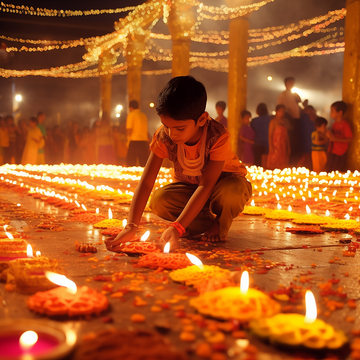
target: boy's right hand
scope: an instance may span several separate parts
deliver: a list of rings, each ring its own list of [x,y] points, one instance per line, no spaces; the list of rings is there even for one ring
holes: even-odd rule
[[[116,252],[120,251],[119,246],[121,243],[125,243],[131,241],[134,237],[136,233],[136,228],[134,227],[129,227],[124,229],[117,235],[115,239],[113,239],[105,240],[105,244],[108,250],[111,251]]]

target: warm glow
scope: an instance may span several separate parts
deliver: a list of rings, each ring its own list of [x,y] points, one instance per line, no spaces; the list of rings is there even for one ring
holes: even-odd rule
[[[32,258],[33,256],[33,250],[31,245],[29,243],[27,246],[27,257],[28,257]]]
[[[311,210],[309,206],[307,204],[306,207],[306,212],[307,214],[311,214]]]
[[[242,274],[240,284],[240,290],[241,294],[245,295],[248,291],[249,287],[249,275],[248,271],[244,271]]]
[[[5,231],[6,236],[11,240],[15,239],[14,238],[12,234],[8,232]]]
[[[35,345],[38,340],[38,336],[36,332],[32,331],[25,331],[20,337],[19,341],[21,348],[26,349],[30,348],[34,345]]]
[[[123,107],[122,105],[117,105],[116,108],[116,112],[118,113],[122,111]]]
[[[288,209],[288,211],[292,211],[292,208],[289,204]]]
[[[200,259],[193,255],[189,253],[186,253],[186,255],[192,264],[198,266],[202,271],[203,267],[204,269],[203,264]]]
[[[278,202],[277,207],[278,208],[276,209],[281,210],[281,208],[282,208],[280,204]]]
[[[305,317],[304,322],[308,324],[312,324],[316,320],[317,316],[317,308],[315,299],[313,293],[309,290],[307,290],[305,295],[306,313]]]
[[[168,254],[170,251],[170,242],[167,242],[165,246],[164,247],[163,253],[164,253]]]
[[[330,216],[330,213],[328,209],[327,211],[326,209],[325,216]]]
[[[80,205],[78,201],[76,199],[75,201],[75,205],[76,203],[77,207],[80,207]]]
[[[152,101],[149,105],[152,109],[155,105]]]
[[[350,215],[348,214],[347,214],[344,216],[346,220],[349,220],[350,219]]]
[[[96,208],[96,214],[99,214],[99,208]]]
[[[148,230],[141,236],[140,240],[142,241],[146,241],[148,238],[150,234],[150,231]]]
[[[108,218],[111,219],[113,218],[113,215],[111,210],[109,207],[108,214]]]
[[[20,94],[16,94],[15,96],[15,100],[19,102],[23,101],[22,100],[22,95]]]
[[[267,79],[268,81],[272,81],[273,80],[272,76],[268,76]]]
[[[86,210],[87,212],[87,209],[85,205],[83,203],[81,206],[85,212]]]
[[[77,290],[77,287],[75,283],[67,278],[66,277],[66,276],[54,273],[49,271],[45,271],[45,275],[49,280],[57,285],[61,286],[66,287],[68,292],[72,294],[76,294]]]
[[[127,220],[125,219],[123,219],[122,224],[124,228],[125,228],[127,224]]]
[[[41,252],[40,251],[36,251],[36,257],[40,257],[41,256]]]
[[[250,204],[251,206],[255,206],[255,204],[254,199],[253,199]]]

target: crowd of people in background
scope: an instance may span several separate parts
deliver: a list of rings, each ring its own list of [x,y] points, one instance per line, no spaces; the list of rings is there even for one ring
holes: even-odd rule
[[[306,167],[317,172],[338,170],[346,172],[346,154],[353,136],[349,122],[346,118],[347,104],[342,101],[333,102],[330,109],[331,126],[325,118],[317,116],[315,108],[308,104],[308,100],[301,102],[300,96],[292,91],[295,84],[295,78],[289,77],[284,80],[286,90],[279,95],[274,115],[270,115],[266,104],[260,103],[256,108],[257,117],[251,120],[251,113],[246,110],[241,113],[242,124],[238,138],[239,157],[245,164],[250,165],[254,164],[267,169],[282,169],[288,167]],[[224,102],[218,102],[215,107],[225,109]]]
[[[244,164],[261,166],[268,169],[304,166],[317,172],[338,170],[346,171],[345,156],[353,136],[351,128],[346,118],[347,106],[342,100],[333,103],[330,110],[331,126],[325,118],[317,116],[315,108],[306,101],[302,102],[300,96],[292,91],[296,79],[289,77],[284,80],[286,90],[279,95],[276,108],[270,116],[266,103],[260,103],[256,109],[257,117],[253,118],[251,113],[246,109],[238,116],[242,124],[238,136],[238,155]],[[95,121],[91,127],[87,126],[80,128],[78,122],[68,121],[66,129],[61,129],[60,126],[46,127],[46,115],[40,111],[36,117],[32,117],[27,121],[21,118],[16,125],[12,116],[0,117],[0,163],[33,164],[58,164],[62,163],[85,164],[111,164],[127,166],[145,166],[148,155],[151,138],[148,133],[148,121],[146,116],[139,108],[139,103],[132,99],[129,103],[129,111],[126,121],[119,126],[112,126],[109,118],[104,117]],[[217,115],[214,119],[228,128],[228,122],[224,114],[227,104],[223,101],[218,101],[215,106]]]

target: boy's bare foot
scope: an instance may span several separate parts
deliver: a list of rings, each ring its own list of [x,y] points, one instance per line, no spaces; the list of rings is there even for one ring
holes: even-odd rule
[[[225,238],[220,238],[219,233],[219,223],[217,218],[215,218],[209,230],[205,232],[203,236],[202,235],[201,240],[212,242],[220,242],[225,241],[227,240],[226,236]]]

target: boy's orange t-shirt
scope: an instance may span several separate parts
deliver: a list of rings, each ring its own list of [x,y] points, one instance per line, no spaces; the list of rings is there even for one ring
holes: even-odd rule
[[[232,150],[230,142],[230,134],[227,130],[214,144],[210,150],[210,160],[219,161],[225,161],[223,172],[232,172],[241,174],[246,175],[247,171],[245,167],[238,158]],[[154,154],[163,159],[169,157],[168,149],[166,145],[161,141],[156,136],[163,126],[163,125],[158,128],[153,137],[153,139],[150,145],[150,149]],[[185,153],[186,159],[193,160],[198,158],[200,149],[201,141],[202,137],[195,145],[191,146],[184,144]]]
[[[349,138],[353,137],[353,134],[351,128],[349,124],[346,120],[343,120],[339,122],[335,122],[332,126],[332,133],[338,138],[344,139],[345,138]],[[346,152],[349,146],[349,143],[338,142],[334,141],[335,142],[331,142],[331,153],[341,156],[342,155]]]

